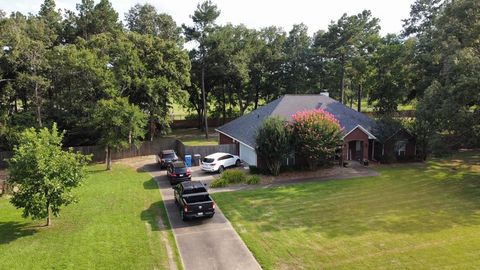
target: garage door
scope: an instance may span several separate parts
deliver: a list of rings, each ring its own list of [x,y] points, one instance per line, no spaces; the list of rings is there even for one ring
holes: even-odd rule
[[[252,149],[240,143],[240,149],[239,147],[240,153],[240,159],[245,162],[252,166],[257,166],[257,156],[255,150]]]

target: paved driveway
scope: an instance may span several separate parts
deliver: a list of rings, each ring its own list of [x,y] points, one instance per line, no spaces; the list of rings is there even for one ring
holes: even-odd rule
[[[146,160],[141,169],[149,172],[156,180],[159,186],[176,240],[179,250],[182,259],[186,270],[195,269],[223,269],[227,270],[232,269],[246,270],[253,269],[262,269],[232,226],[217,206],[214,218],[197,220],[185,222],[181,220],[179,211],[174,202],[173,191],[169,183],[164,170],[160,170],[156,164]],[[208,183],[213,179],[212,175],[206,174],[194,168],[192,180],[200,180]]]

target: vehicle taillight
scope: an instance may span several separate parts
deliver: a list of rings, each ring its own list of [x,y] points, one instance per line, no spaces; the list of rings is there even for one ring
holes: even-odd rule
[[[186,174],[189,175],[191,175],[191,171],[189,169]]]
[[[177,175],[174,173],[170,173],[169,176],[175,177]]]
[[[216,206],[215,202],[212,202],[212,207],[214,210]]]
[[[186,205],[184,208],[184,212],[188,212],[188,207]]]

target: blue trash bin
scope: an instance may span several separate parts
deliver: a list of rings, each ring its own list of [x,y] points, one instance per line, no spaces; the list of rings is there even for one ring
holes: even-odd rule
[[[188,167],[192,167],[192,156],[190,155],[185,155],[185,162]]]

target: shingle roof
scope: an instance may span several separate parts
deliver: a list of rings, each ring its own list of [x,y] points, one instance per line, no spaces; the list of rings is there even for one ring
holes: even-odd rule
[[[344,128],[343,133],[346,134],[359,125],[360,125],[371,133],[375,135],[375,121],[364,114],[358,112],[331,98],[323,95],[285,95],[277,99],[216,129],[217,130],[253,148],[256,146],[255,138],[257,130],[261,125],[264,119],[270,116],[279,116],[289,121],[296,112],[300,111],[316,109],[322,109],[334,115],[339,121],[341,127]]]

